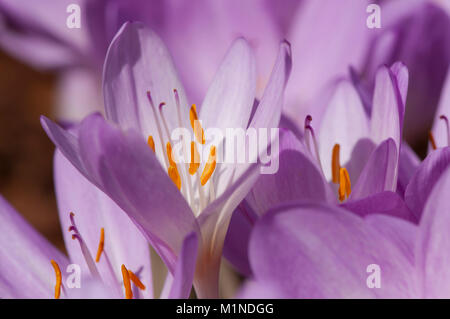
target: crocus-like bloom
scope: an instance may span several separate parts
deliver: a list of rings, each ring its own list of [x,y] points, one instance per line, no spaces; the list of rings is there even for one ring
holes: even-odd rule
[[[69,258],[62,254],[28,224],[4,199],[0,197],[0,298],[82,298],[153,298],[151,263],[148,242],[122,210],[108,197],[83,177],[58,151],[55,156],[55,183],[61,222]],[[174,277],[171,281],[171,285],[162,298],[189,298],[195,267],[195,258],[198,240],[194,233],[186,238],[177,265]]]
[[[228,234],[225,255],[242,273],[249,274],[249,268],[247,264],[245,238],[241,241],[242,234],[250,231],[252,225],[258,217],[266,213],[270,208],[289,201],[307,200],[315,202],[326,202],[334,205],[338,204],[338,200],[349,209],[363,215],[376,212],[395,215],[408,220],[415,220],[414,216],[396,193],[399,173],[399,155],[405,101],[408,82],[408,71],[400,62],[391,67],[383,66],[377,71],[373,100],[370,104],[371,113],[368,115],[356,86],[344,79],[338,83],[330,103],[324,107],[321,123],[318,130],[313,130],[310,117],[306,118],[304,139],[300,141],[290,131],[284,131],[281,136],[278,173],[270,175],[261,175],[246,198],[246,203],[239,205]]]
[[[184,239],[191,232],[198,233],[200,240],[199,254],[194,282],[199,297],[216,297],[219,265],[224,239],[232,211],[245,196],[258,175],[258,163],[235,164],[215,162],[219,144],[208,146],[209,154],[198,162],[193,160],[188,164],[177,163],[173,153],[171,132],[176,128],[184,128],[194,131],[194,138],[189,142],[188,159],[196,156],[195,149],[209,141],[208,128],[268,128],[277,127],[280,117],[283,100],[283,93],[290,69],[290,47],[285,41],[281,44],[271,77],[262,98],[253,114],[256,80],[254,59],[251,49],[245,40],[239,39],[232,45],[217,73],[206,95],[198,115],[195,106],[189,107],[182,87],[165,46],[156,34],[139,23],[125,23],[112,42],[105,62],[103,85],[107,119],[115,125],[106,122],[101,116],[94,114],[83,120],[79,126],[77,137],[46,118],[41,119],[43,126],[50,137],[62,152],[81,173],[113,199],[129,216],[160,255],[172,274]],[[195,126],[196,119],[201,120],[200,125]]]
[[[422,191],[426,189],[426,197],[420,198],[423,206],[419,225],[391,216],[373,214],[362,218],[344,209],[322,204],[297,203],[276,208],[259,220],[251,236],[249,252],[250,263],[254,274],[254,280],[248,284],[240,296],[247,298],[263,297],[292,298],[448,298],[450,294],[449,252],[450,236],[448,230],[450,226],[450,202],[448,196],[450,185],[450,169],[429,171],[429,165],[424,163],[420,170],[428,173],[427,177],[422,174],[422,182],[415,195],[422,195]],[[448,146],[445,151],[436,154],[443,161],[449,162]]]

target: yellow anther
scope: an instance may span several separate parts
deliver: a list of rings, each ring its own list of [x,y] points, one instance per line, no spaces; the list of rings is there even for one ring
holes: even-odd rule
[[[433,135],[431,131],[429,131],[428,134],[431,145],[433,150],[436,150],[437,148],[435,140]]]
[[[169,166],[168,170],[168,174],[171,179],[175,185],[180,191],[181,188],[181,179],[178,170],[176,166]]]
[[[194,134],[199,144],[205,144],[205,140],[204,131],[198,118],[195,104],[193,104],[190,110],[190,120],[191,126],[194,132]]]
[[[203,170],[202,174],[200,178],[201,185],[203,186],[207,183],[214,171],[216,166],[216,150],[215,146],[212,146],[210,152],[208,160]]]
[[[154,153],[155,151],[155,144],[152,136],[149,136],[147,142],[149,146],[153,151]]]
[[[345,168],[340,168],[340,180],[338,194],[339,192],[339,199],[341,202],[350,196],[351,192],[351,184],[348,172]]]
[[[62,278],[60,269],[58,264],[53,260],[51,260],[51,263],[54,269],[56,278],[55,291],[55,299],[59,299],[60,298],[60,294],[62,283]]]
[[[101,228],[100,239],[97,252],[96,259],[97,264],[100,260],[100,258],[104,249],[104,228]]]
[[[200,165],[200,156],[197,149],[196,144],[193,140],[191,143],[191,161],[189,167],[189,173],[192,175],[194,175],[197,171]]]
[[[332,171],[332,182],[337,184],[338,182],[339,184],[340,170],[340,146],[339,144],[335,144],[332,151],[332,161],[331,165]]]
[[[129,277],[130,279],[139,289],[144,290],[147,288],[145,286],[140,280],[132,271],[128,270]]]
[[[172,157],[172,150],[170,142],[167,142],[166,147],[167,155],[169,162],[170,166],[176,166],[176,163],[174,161]]]
[[[129,273],[126,267],[122,263],[121,269],[123,280],[125,291],[125,298],[127,299],[131,299],[133,298],[133,294],[132,292],[130,278]]]
[[[171,179],[175,185],[180,191],[181,188],[181,178],[177,168],[177,166],[175,162],[172,157],[172,150],[170,142],[169,141],[166,145],[167,155],[169,161],[168,174]]]

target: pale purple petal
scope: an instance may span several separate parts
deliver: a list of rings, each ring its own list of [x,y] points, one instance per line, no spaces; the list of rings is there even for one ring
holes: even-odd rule
[[[378,146],[372,153],[364,168],[354,186],[351,193],[350,198],[352,200],[363,198],[384,191],[395,191],[397,183],[397,170],[398,156],[396,144],[393,140],[389,138]]]
[[[432,131],[437,147],[450,146],[450,138],[448,129],[445,122],[440,118],[442,115],[446,116],[449,121],[450,119],[450,66],[449,66],[445,83],[442,89],[439,104],[435,114]],[[431,151],[431,148],[428,150]]]
[[[381,214],[401,218],[405,220],[417,222],[416,217],[411,212],[405,203],[399,195],[393,192],[385,191],[376,194],[370,195],[361,199],[347,202],[341,205],[345,208],[362,217],[375,214]]]
[[[79,127],[80,137],[78,138],[47,119],[42,119],[43,126],[49,136],[69,161],[86,177],[103,191],[123,209],[151,243],[172,272],[176,256],[181,249],[182,241],[185,235],[193,231],[198,231],[198,225],[190,208],[178,190],[162,168],[159,162],[141,135],[133,131],[129,131],[125,133],[105,122],[101,116],[95,114],[86,118]]]
[[[450,220],[450,203],[448,191],[450,188],[450,169],[447,168],[435,184],[429,196],[424,208],[419,230],[419,238],[417,250],[417,265],[422,276],[422,285],[424,297],[433,298],[450,298],[450,274],[448,270],[448,265],[450,262],[450,238],[449,234]]]
[[[50,260],[55,260],[59,265],[64,279],[66,267],[69,263],[68,259],[27,223],[4,198],[0,196],[0,298],[53,298],[55,289],[56,277]]]
[[[256,280],[275,285],[292,298],[369,298],[373,297],[396,298],[412,297],[416,295],[415,284],[412,276],[413,266],[400,248],[383,233],[372,227],[359,217],[342,209],[320,205],[304,205],[276,211],[264,216],[256,226],[250,241],[250,261]],[[368,275],[366,268],[373,263],[381,267],[381,289],[369,289],[366,283]]]
[[[189,90],[189,97],[195,102],[200,102],[216,72],[218,66],[223,59],[224,54],[236,38],[243,37],[247,39],[255,54],[258,75],[257,86],[258,97],[260,96],[270,76],[273,53],[277,50],[278,44],[282,37],[274,22],[270,8],[262,1],[251,1],[231,0],[221,1],[195,0],[187,2],[172,0],[166,2],[167,10],[164,17],[166,22],[162,35],[171,51],[184,83]],[[251,12],[251,18],[247,15]]]
[[[83,176],[60,152],[56,151],[54,162],[55,188],[63,234],[67,249],[72,261],[80,265],[84,273],[89,273],[86,263],[77,240],[72,240],[72,232],[68,231],[70,224],[69,212],[73,212],[76,226],[94,259],[96,256],[100,238],[100,229],[104,228],[105,236],[104,251],[97,266],[104,282],[112,287],[118,286],[122,279],[121,268],[122,263],[130,270],[134,272],[147,287],[151,287],[152,283],[151,263],[148,242],[126,214],[106,195]],[[146,289],[141,295],[152,298],[152,289]]]
[[[350,81],[343,80],[336,85],[335,90],[321,121],[318,135],[319,151],[325,176],[329,181],[331,178],[331,173],[332,151],[335,144],[340,144],[340,161],[343,167],[350,160],[353,149],[358,141],[363,138],[368,137],[369,133],[369,121],[358,93]]]
[[[419,166],[421,161],[417,155],[406,142],[402,142],[400,150],[399,164],[398,169],[398,175],[397,192],[403,197],[406,190],[406,188]]]
[[[435,184],[440,177],[450,164],[450,147],[438,149],[429,154],[425,160],[421,164],[412,178],[405,191],[405,200],[408,206],[415,216],[420,220],[424,207]]]
[[[382,66],[378,71],[376,75],[371,118],[371,136],[376,144],[380,143],[388,138],[392,138],[395,142],[397,149],[398,154],[401,141],[402,127],[404,111],[404,105],[402,99],[402,93],[400,92],[397,77],[388,67]],[[402,81],[402,91],[406,81],[407,83],[407,75],[403,74],[407,71],[402,67],[397,70],[399,76],[399,80]]]
[[[187,299],[190,294],[195,270],[198,247],[198,239],[196,233],[191,233],[193,234],[188,235],[184,241],[180,254],[178,258],[173,278],[171,290],[168,297],[170,299]]]
[[[199,117],[202,122],[202,126],[206,128],[220,128],[224,133],[227,128],[235,129],[240,128],[245,129],[248,124],[255,96],[256,78],[256,74],[255,59],[252,51],[247,41],[241,38],[236,40],[229,50],[209,87],[202,104]]]
[[[178,78],[177,74],[169,53],[161,39],[152,31],[140,23],[125,23],[114,38],[108,50],[103,73],[103,88],[106,117],[124,129],[131,129],[140,130],[144,137],[153,136],[157,149],[161,147],[155,118],[147,93],[150,92],[156,113],[160,113],[158,108],[161,102],[166,103],[163,110],[169,129],[177,127],[186,127],[189,120],[189,109],[182,85]],[[174,89],[178,91],[181,107],[177,108]],[[163,148],[169,137],[163,134]],[[178,120],[177,111],[180,111],[181,126]],[[161,120],[158,114],[156,119]]]
[[[353,64],[358,70],[362,67],[369,44],[375,31],[366,27],[366,8],[370,2],[365,0],[359,1],[348,0],[342,1],[327,0],[325,1],[304,1],[296,12],[288,39],[292,41],[294,58],[293,76],[287,88],[287,106],[285,111],[293,119],[303,119],[307,114],[307,109],[315,98],[322,93],[328,82],[346,73],[349,66]]]
[[[233,213],[226,236],[223,250],[223,254],[227,259],[235,268],[239,272],[247,277],[251,275],[251,271],[248,259],[248,244],[250,235],[253,227],[258,217],[246,202],[247,201],[242,201]]]
[[[331,194],[331,190],[320,169],[316,163],[300,147],[292,146],[296,142],[300,144],[291,132],[284,132],[280,138],[280,152],[278,158],[279,164],[279,168],[277,172],[273,174],[261,174],[257,181],[247,196],[248,202],[255,212],[260,216],[264,214],[271,208],[286,202],[302,200],[307,200],[321,202],[335,202],[335,196]]]

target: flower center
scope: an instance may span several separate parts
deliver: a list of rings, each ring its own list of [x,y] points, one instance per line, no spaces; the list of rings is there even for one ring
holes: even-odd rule
[[[190,158],[189,156],[189,148],[184,140],[184,136],[181,136],[182,148],[184,158],[191,160],[184,165],[177,162],[172,151],[172,143],[166,119],[163,112],[166,102],[159,103],[159,116],[158,116],[149,90],[147,96],[154,114],[156,122],[157,131],[161,145],[166,145],[166,150],[157,151],[156,149],[154,137],[150,135],[147,139],[148,146],[154,151],[156,155],[162,155],[159,157],[165,164],[168,175],[174,184],[181,192],[193,209],[198,214],[206,205],[206,198],[201,186],[205,186],[207,182],[211,179],[216,167],[216,146],[211,146],[208,160],[205,164],[201,174],[197,175],[201,162],[201,158],[197,147],[197,143],[203,146],[206,142],[205,132],[199,120],[195,103],[192,105],[189,112],[189,117],[190,125],[194,134],[194,140],[190,142]],[[174,89],[174,97],[177,108],[177,115],[180,128],[184,127],[181,120],[180,103],[178,92]],[[209,200],[212,200],[214,196],[214,185],[211,183]],[[163,131],[169,140],[165,143],[163,141]],[[198,179],[198,190],[193,186]]]

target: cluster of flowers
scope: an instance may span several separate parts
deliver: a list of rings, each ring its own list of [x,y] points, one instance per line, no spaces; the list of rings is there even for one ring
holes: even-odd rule
[[[433,0],[381,1],[384,27],[377,31],[365,27],[367,1],[185,1],[88,1],[82,6],[85,28],[69,30],[56,23],[62,9],[73,1],[42,1],[38,4],[14,0],[0,0],[0,10],[6,22],[0,38],[0,46],[37,67],[62,68],[62,90],[73,94],[66,100],[88,106],[103,92],[104,116],[96,112],[73,124],[60,125],[42,116],[42,126],[57,148],[54,159],[54,178],[60,217],[69,258],[60,253],[22,219],[6,201],[0,198],[0,296],[14,298],[153,298],[150,246],[158,253],[169,271],[160,298],[188,298],[193,285],[198,298],[218,298],[220,265],[223,255],[246,279],[236,296],[244,298],[331,298],[366,297],[399,298],[450,297],[450,167],[450,75],[446,75],[450,61],[450,12]],[[209,139],[202,129],[207,128],[280,128],[279,167],[277,173],[261,175],[259,161],[235,164],[215,162],[216,148],[211,146],[208,158],[196,161],[197,147]],[[190,163],[176,163],[173,158],[171,132],[178,127],[193,131],[195,138],[184,152],[193,158]],[[422,162],[402,137],[423,133],[423,128],[434,115],[428,154]],[[72,263],[80,264],[84,281],[79,289],[65,288],[66,266]],[[224,44],[241,33],[251,40],[234,39],[207,90],[205,86]],[[366,285],[367,265],[378,264],[382,278],[381,286],[373,290]],[[205,95],[198,111],[187,99]],[[102,73],[102,90],[91,84]],[[285,34],[292,43],[280,41]]]

